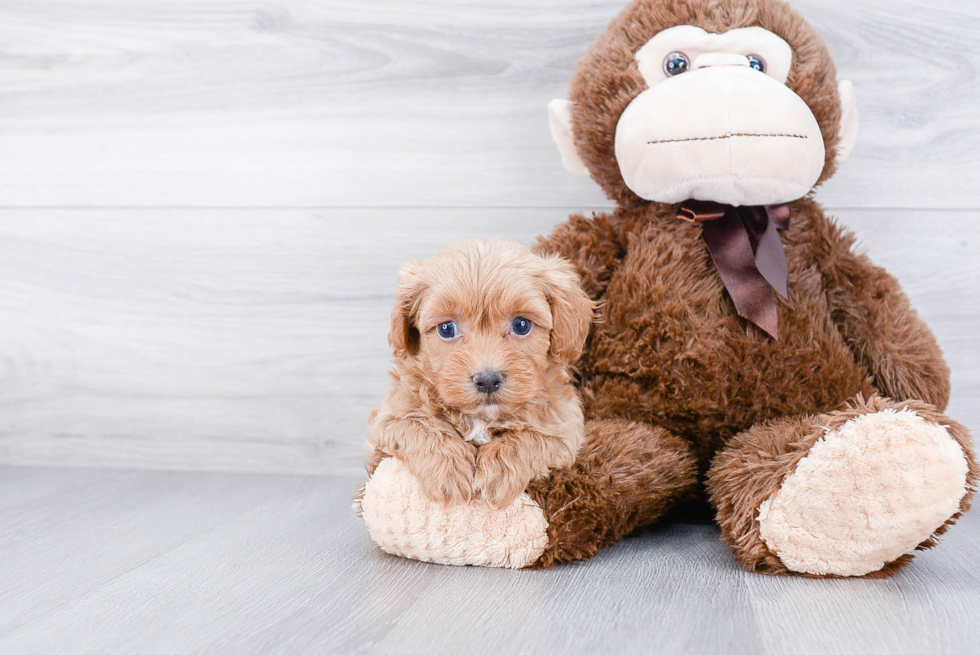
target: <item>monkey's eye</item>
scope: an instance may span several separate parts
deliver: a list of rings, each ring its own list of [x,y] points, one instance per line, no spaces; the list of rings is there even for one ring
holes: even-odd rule
[[[521,317],[516,317],[512,323],[512,331],[519,336],[525,336],[530,333],[533,327],[533,323],[528,319]]]
[[[668,77],[671,77],[688,71],[690,66],[690,59],[685,53],[679,52],[672,52],[665,57],[664,64],[664,71]]]
[[[766,62],[761,56],[757,55],[748,55],[747,57],[750,67],[760,72],[766,72]]]
[[[448,321],[442,323],[437,326],[437,331],[440,337],[445,340],[450,340],[455,338],[458,334],[458,329],[456,323],[452,321]]]

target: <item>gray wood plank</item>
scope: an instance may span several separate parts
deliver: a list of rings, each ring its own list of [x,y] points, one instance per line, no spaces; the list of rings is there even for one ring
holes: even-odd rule
[[[339,209],[313,210],[0,210],[0,429],[0,462],[321,473],[361,471],[366,416],[386,393],[390,353],[385,342],[397,268],[406,259],[428,256],[457,239],[492,236],[526,243],[566,217],[565,210]],[[843,222],[855,229],[875,260],[896,274],[939,339],[953,368],[954,397],[949,414],[976,430],[980,429],[980,353],[975,346],[980,326],[980,212],[856,210],[838,212]]]
[[[914,563],[898,576],[888,580],[838,580],[828,581],[750,576],[746,578],[753,607],[769,653],[794,652],[798,644],[807,644],[808,652],[832,655],[858,655],[877,652],[918,654],[923,652],[942,654],[976,653],[980,612],[980,576],[976,566],[980,553],[980,521],[976,515],[969,514],[952,528],[938,548],[918,555]]]
[[[462,4],[443,0],[337,0],[332,2],[195,0],[136,4],[122,0],[9,0],[0,5],[0,42],[4,43],[0,79],[0,206],[528,206],[580,208],[605,202],[595,184],[566,174],[549,139],[545,106],[550,99],[564,96],[575,61],[624,0],[473,1]],[[823,192],[830,207],[971,207],[979,206],[980,132],[975,129],[980,87],[974,83],[980,61],[980,9],[959,0],[866,0],[797,0],[794,4],[826,38],[842,75],[857,83],[863,130],[854,157]]]
[[[979,553],[980,521],[970,515],[954,528],[944,544],[889,581],[772,579],[740,572],[712,526],[673,525],[629,539],[586,563],[537,572],[443,567],[386,556],[375,548],[347,501],[357,478],[156,472],[117,473],[86,469],[91,482],[83,490],[0,509],[0,526],[27,525],[29,530],[5,529],[0,564],[0,649],[5,653],[337,652],[422,653],[472,652],[865,653],[975,652],[980,585],[974,564]],[[20,484],[27,491],[56,484],[63,470],[32,468]]]
[[[33,502],[51,502],[52,497],[63,495],[71,495],[93,485],[105,484],[104,478],[118,478],[126,474],[121,471],[106,471],[102,477],[96,478],[89,469],[62,468],[57,475],[46,476],[44,485],[36,483],[37,476],[36,469],[29,467],[2,467],[0,471],[0,510]]]
[[[501,576],[495,571],[460,569],[441,576],[441,581],[418,599],[377,646],[380,651],[437,652],[519,652],[590,653],[613,652],[640,653],[759,653],[763,644],[756,626],[744,578],[713,526],[672,526],[642,537],[629,539],[590,563],[526,575]],[[465,630],[460,631],[461,615],[481,616],[480,621],[468,621]],[[515,599],[511,602],[500,602],[495,599]],[[343,641],[340,650],[348,649]]]
[[[187,540],[214,529],[216,520],[231,520],[287,492],[293,496],[305,486],[303,477],[253,479],[173,473],[167,476],[150,476],[138,471],[48,470],[29,469],[32,478],[19,481],[21,503],[0,507],[3,517],[0,527],[0,635],[11,634],[57,608],[70,605],[106,583],[163,555]],[[86,484],[65,488],[63,480],[86,476]]]

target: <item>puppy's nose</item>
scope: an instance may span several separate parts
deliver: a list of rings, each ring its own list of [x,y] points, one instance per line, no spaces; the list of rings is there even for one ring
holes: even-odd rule
[[[480,393],[491,394],[498,391],[503,381],[503,376],[499,371],[493,370],[486,370],[474,375],[473,380],[476,388]]]

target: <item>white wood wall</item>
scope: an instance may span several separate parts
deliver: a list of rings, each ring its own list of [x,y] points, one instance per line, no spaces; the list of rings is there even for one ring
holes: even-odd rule
[[[305,472],[353,472],[360,468],[365,417],[387,388],[387,320],[397,268],[405,259],[425,257],[455,240],[488,235],[527,243],[572,212],[609,206],[593,182],[565,174],[548,136],[546,102],[564,93],[576,59],[624,1],[546,0],[296,0],[265,2],[222,0],[0,0],[0,462]],[[874,258],[895,273],[936,332],[953,368],[954,398],[949,413],[980,433],[980,193],[980,5],[958,0],[800,0],[794,3],[826,37],[841,75],[856,83],[863,128],[854,156],[817,197],[857,233]]]

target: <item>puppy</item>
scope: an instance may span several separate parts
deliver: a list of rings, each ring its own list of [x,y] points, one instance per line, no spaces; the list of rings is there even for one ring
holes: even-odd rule
[[[571,381],[569,367],[581,354],[591,325],[594,304],[581,288],[577,274],[568,262],[558,257],[541,258],[520,245],[496,240],[481,240],[456,243],[423,262],[410,262],[401,271],[389,340],[396,356],[392,387],[382,407],[371,414],[367,446],[369,475],[384,457],[399,457],[417,477],[424,492],[434,500],[451,504],[481,497],[497,508],[507,507],[524,491],[529,482],[552,469],[572,465],[583,438],[583,414],[579,396]]]

